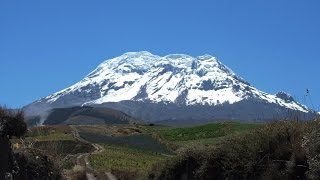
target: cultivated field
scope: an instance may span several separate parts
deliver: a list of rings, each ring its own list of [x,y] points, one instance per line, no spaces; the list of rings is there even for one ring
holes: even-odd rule
[[[47,126],[32,128],[29,131],[23,143],[38,149],[55,158],[59,165],[66,172],[73,172],[80,167],[75,165],[81,165],[84,170],[90,166],[89,172],[101,179],[108,173],[112,174],[121,179],[148,179],[151,172],[166,161],[176,156],[179,149],[198,145],[212,145],[226,138],[239,135],[262,125],[254,124],[226,123],[216,123],[201,126],[185,128],[174,128],[166,126],[128,125],[70,126]],[[66,177],[70,175],[64,173]],[[80,173],[84,173],[81,169]]]
[[[210,145],[218,142],[228,137],[236,136],[243,133],[255,128],[261,126],[261,124],[248,124],[229,122],[223,123],[216,123],[199,126],[184,128],[175,128],[164,126],[144,126],[145,131],[152,133],[160,141],[166,144],[172,149],[176,149],[184,147],[187,147],[191,145]]]

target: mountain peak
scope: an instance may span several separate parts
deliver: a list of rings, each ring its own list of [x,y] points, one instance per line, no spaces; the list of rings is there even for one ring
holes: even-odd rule
[[[214,56],[207,54],[203,54],[205,55],[198,56],[197,59],[202,60],[213,59],[213,57],[216,61],[217,60]]]
[[[155,55],[147,51],[140,51],[136,52],[128,52],[121,55],[121,56],[106,60],[98,66],[96,70],[105,68],[110,69],[110,67],[121,69],[121,65],[128,67],[132,66],[136,68],[148,69],[154,66],[165,64],[171,64],[173,65],[187,68],[195,65],[200,63],[196,63],[201,61],[201,64],[206,64],[205,67],[214,66],[223,66],[221,62],[214,57],[208,54],[196,57],[191,56],[186,54],[170,54],[162,56]],[[226,69],[228,68],[223,68]]]
[[[145,51],[138,51],[136,52],[127,52],[120,56],[154,56],[151,52]]]

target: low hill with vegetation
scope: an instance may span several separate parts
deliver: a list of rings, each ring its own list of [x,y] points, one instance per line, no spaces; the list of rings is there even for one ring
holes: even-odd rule
[[[65,108],[57,108],[50,111],[48,115],[44,120],[43,124],[46,125],[70,124],[77,125],[92,125],[113,124],[129,124],[135,122],[139,122],[139,121],[131,117],[120,111],[115,110],[107,108],[101,108],[85,106],[80,107],[79,105],[75,107]],[[30,117],[27,122],[31,125],[35,125],[40,123],[40,117]]]

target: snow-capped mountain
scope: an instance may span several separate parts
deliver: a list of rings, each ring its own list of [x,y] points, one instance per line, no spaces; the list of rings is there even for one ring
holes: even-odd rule
[[[219,118],[230,119],[270,119],[274,117],[294,112],[306,113],[310,112],[308,108],[298,103],[289,95],[283,92],[273,95],[261,91],[252,86],[213,56],[205,55],[197,57],[181,54],[173,54],[161,57],[145,51],[140,52],[130,52],[104,62],[82,80],[72,86],[41,99],[29,105],[24,108],[27,114],[32,115],[36,115],[47,110],[58,107],[67,107],[83,105],[90,106],[103,106],[120,110],[134,117],[150,121],[176,119],[201,119],[206,120]]]

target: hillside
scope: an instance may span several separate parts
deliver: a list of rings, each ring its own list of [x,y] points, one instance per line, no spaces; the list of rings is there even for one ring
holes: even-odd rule
[[[110,124],[129,124],[135,122],[139,122],[139,121],[119,111],[107,108],[103,108],[91,107],[87,106],[81,107],[77,107],[65,108],[56,108],[50,111],[46,117],[42,117],[42,119],[39,117],[32,117],[26,120],[31,124],[38,124],[51,125],[64,124],[83,125],[87,125]],[[39,121],[42,120],[42,122]]]

